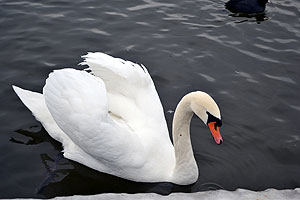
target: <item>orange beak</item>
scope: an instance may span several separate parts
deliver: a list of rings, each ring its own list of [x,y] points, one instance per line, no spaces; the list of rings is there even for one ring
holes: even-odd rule
[[[212,135],[214,139],[217,144],[221,144],[223,141],[222,137],[219,131],[219,127],[215,125],[217,123],[215,122],[211,122],[209,123],[208,124],[208,125],[212,134]]]

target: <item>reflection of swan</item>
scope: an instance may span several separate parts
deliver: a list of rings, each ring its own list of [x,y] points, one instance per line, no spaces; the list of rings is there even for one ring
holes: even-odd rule
[[[190,93],[183,97],[176,109],[173,121],[173,135],[174,147],[171,143],[161,103],[152,80],[145,67],[100,53],[90,53],[84,56],[85,60],[82,64],[88,64],[94,76],[84,71],[72,69],[57,70],[50,74],[43,89],[43,95],[12,86],[22,101],[42,124],[51,136],[62,143],[64,147],[64,156],[68,158],[100,171],[131,180],[143,182],[171,182],[184,185],[194,183],[198,177],[198,169],[193,154],[189,132],[191,119],[194,113],[209,127],[215,140],[219,144],[223,141],[219,131],[221,124],[221,118],[219,109],[216,103],[208,94],[199,91]]]

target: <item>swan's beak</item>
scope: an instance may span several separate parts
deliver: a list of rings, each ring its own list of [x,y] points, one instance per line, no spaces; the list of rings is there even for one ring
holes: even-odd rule
[[[219,131],[219,127],[217,125],[216,127],[216,122],[211,122],[209,123],[208,124],[208,125],[212,134],[212,135],[214,139],[217,144],[221,144],[223,141],[222,137]]]

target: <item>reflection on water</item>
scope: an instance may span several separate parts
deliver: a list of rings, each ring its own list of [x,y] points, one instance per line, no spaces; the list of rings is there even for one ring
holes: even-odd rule
[[[203,191],[212,190],[216,190],[223,189],[224,191],[224,189],[221,185],[214,183],[205,183],[201,185],[201,187]]]
[[[73,168],[69,161],[63,157],[63,154],[61,144],[50,137],[46,132],[44,128],[41,128],[40,131],[35,132],[35,131],[24,130],[20,129],[15,132],[23,136],[24,142],[20,139],[16,139],[13,137],[9,140],[14,143],[26,145],[38,145],[45,142],[50,143],[53,147],[53,148],[57,150],[56,154],[53,156],[46,153],[41,153],[40,158],[42,162],[45,167],[46,171],[44,180],[42,180],[38,187],[35,190],[36,194],[40,194],[46,197],[50,197],[42,193],[47,188],[49,184],[61,182],[70,172]],[[30,128],[36,128],[37,126]]]
[[[231,13],[233,14],[229,14],[229,16],[235,17],[239,19],[239,20],[234,23],[252,22],[256,22],[257,24],[261,24],[260,23],[269,19],[265,13],[250,14],[238,13]]]
[[[254,190],[264,190],[268,188],[282,189],[300,187],[300,142],[300,125],[298,121],[300,109],[300,73],[299,69],[300,57],[300,4],[298,0],[284,1],[274,0],[268,4],[265,13],[257,15],[233,15],[223,6],[226,1],[216,0],[137,0],[127,1],[113,0],[104,2],[97,0],[71,1],[63,0],[28,1],[2,0],[0,7],[0,45],[2,49],[0,53],[0,111],[0,140],[1,160],[0,179],[5,181],[0,182],[0,198],[27,197],[53,197],[58,195],[91,194],[107,192],[156,192],[162,194],[179,191],[192,192],[220,188],[231,190],[242,188]],[[169,130],[171,126],[173,113],[180,98],[190,91],[203,90],[211,94],[221,108],[223,123],[221,132],[225,142],[220,146],[215,145],[203,124],[196,119],[192,119],[191,132],[193,148],[200,174],[199,180],[195,184],[183,187],[167,183],[158,183],[152,184],[136,183],[98,172],[62,157],[61,144],[53,140],[18,99],[11,88],[12,84],[34,91],[41,92],[49,73],[54,70],[66,67],[81,69],[77,64],[82,61],[80,56],[90,51],[100,51],[145,65],[153,78],[164,108]]]
[[[10,138],[10,141],[15,143],[27,145],[34,145],[39,144],[43,142],[50,142],[54,144],[57,143],[56,141],[52,139],[49,135],[45,135],[44,132],[46,131],[42,128],[40,131],[36,132],[28,131],[29,130],[24,130],[20,129],[15,131],[17,133],[26,137],[27,141],[23,141],[18,139],[16,139],[13,137]],[[30,129],[39,127],[37,126],[31,126]]]
[[[69,162],[64,159],[63,158],[63,153],[60,153],[53,158],[52,158],[47,154],[45,153],[40,155],[42,162],[44,165],[47,172],[44,179],[36,190],[37,194],[43,194],[43,190],[51,183],[55,183],[60,182],[70,173],[70,169],[73,167],[70,168],[71,164],[70,166]],[[60,162],[63,161],[65,162]]]

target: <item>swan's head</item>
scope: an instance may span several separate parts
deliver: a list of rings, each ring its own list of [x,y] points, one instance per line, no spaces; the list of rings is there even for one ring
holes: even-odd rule
[[[191,106],[192,110],[209,128],[214,139],[217,144],[221,144],[223,141],[222,137],[220,133],[219,129],[222,125],[220,110],[219,110],[218,106],[212,97],[206,93],[204,92],[199,91],[195,92],[189,93],[192,94]]]

